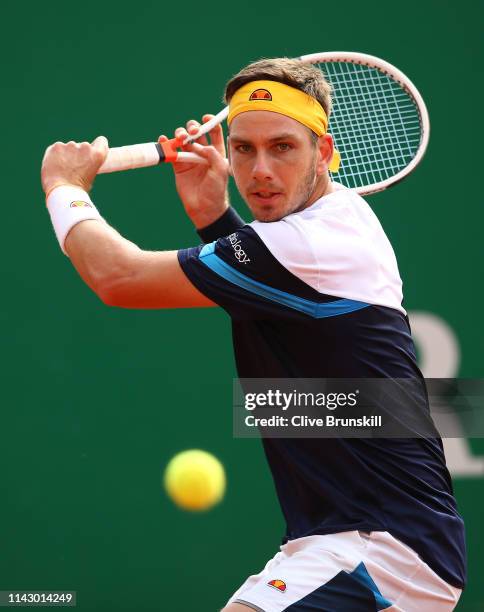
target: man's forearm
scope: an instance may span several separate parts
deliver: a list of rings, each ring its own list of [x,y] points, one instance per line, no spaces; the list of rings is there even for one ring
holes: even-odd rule
[[[69,233],[65,242],[65,249],[77,271],[88,286],[104,300],[105,296],[110,293],[110,288],[121,279],[128,279],[133,273],[134,268],[133,263],[137,257],[141,256],[142,251],[133,243],[125,239],[113,228],[103,221],[91,220],[86,220],[74,226]]]
[[[47,205],[55,233],[62,251],[68,255],[82,278],[106,304],[126,308],[169,308],[214,306],[213,302],[203,294],[190,282],[180,266],[177,251],[144,251],[123,237],[106,223],[92,201],[88,192],[98,172],[108,153],[108,143],[104,137],[98,137],[91,145],[87,143],[56,143],[47,149],[42,163],[41,178]]]
[[[144,251],[118,234],[115,230],[102,221],[83,221],[72,229],[65,242],[66,250],[77,270],[83,279],[99,296],[106,305],[126,308],[147,309],[158,308],[203,307],[215,305],[211,300],[197,290],[188,279],[179,264],[177,251]]]

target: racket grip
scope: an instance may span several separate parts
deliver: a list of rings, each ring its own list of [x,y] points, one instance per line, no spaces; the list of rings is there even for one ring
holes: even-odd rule
[[[175,150],[162,147],[159,143],[144,143],[141,144],[110,148],[106,159],[104,163],[98,171],[98,174],[114,172],[157,165],[163,162],[182,162],[204,164],[208,163],[205,159],[193,153],[187,152],[178,152]]]
[[[141,144],[111,148],[110,147],[107,157],[104,163],[98,171],[98,174],[152,166],[159,164],[164,158],[161,148],[157,143],[145,143]]]

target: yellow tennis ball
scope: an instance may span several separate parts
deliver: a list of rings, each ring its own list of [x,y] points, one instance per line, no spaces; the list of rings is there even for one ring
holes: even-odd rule
[[[164,475],[164,484],[169,497],[181,508],[192,511],[201,511],[209,509],[222,500],[226,486],[226,480],[224,468],[218,459],[206,451],[194,449],[184,451],[174,456],[167,465]]]

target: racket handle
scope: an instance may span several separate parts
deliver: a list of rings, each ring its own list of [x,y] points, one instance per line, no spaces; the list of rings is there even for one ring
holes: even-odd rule
[[[207,164],[207,161],[194,153],[182,152],[178,152],[174,149],[169,148],[158,143],[145,143],[141,144],[120,147],[110,148],[106,159],[104,163],[98,171],[98,174],[120,171],[157,165],[163,162],[185,162],[203,164]]]
[[[194,153],[186,152],[178,152],[177,148],[192,141],[196,140],[202,135],[208,132],[215,126],[227,118],[229,110],[227,106],[210,120],[201,126],[196,134],[187,137],[185,141],[174,139],[160,143],[148,143],[112,148],[109,149],[107,158],[98,171],[99,174],[152,166],[165,162],[184,162],[202,164],[207,164],[207,161]]]

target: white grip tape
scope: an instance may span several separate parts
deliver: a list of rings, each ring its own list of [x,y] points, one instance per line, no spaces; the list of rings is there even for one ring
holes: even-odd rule
[[[47,199],[47,206],[55,233],[63,252],[67,255],[64,245],[66,237],[72,228],[80,222],[87,220],[97,220],[104,221],[99,212],[94,205],[87,192],[80,188],[66,185],[57,187],[50,193]]]
[[[160,156],[157,147],[155,143],[144,143],[133,145],[113,148],[109,149],[107,157],[104,163],[98,171],[98,174],[152,166],[157,165],[160,161]]]

